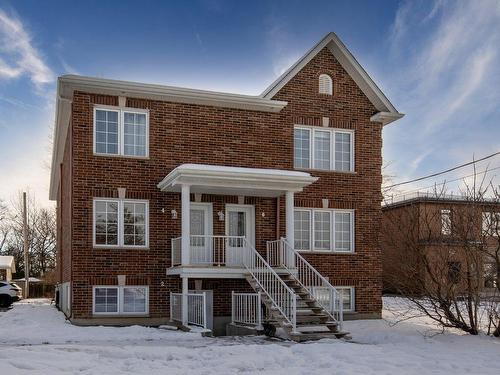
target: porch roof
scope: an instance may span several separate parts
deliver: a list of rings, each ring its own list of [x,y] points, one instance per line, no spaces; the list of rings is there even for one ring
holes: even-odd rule
[[[286,191],[300,192],[305,187],[319,179],[305,172],[275,169],[269,169],[234,167],[198,164],[182,164],[174,169],[157,185],[160,190],[178,192],[181,190],[181,185],[186,184],[190,186],[192,193],[205,193],[212,194],[258,196],[274,197],[282,195]]]

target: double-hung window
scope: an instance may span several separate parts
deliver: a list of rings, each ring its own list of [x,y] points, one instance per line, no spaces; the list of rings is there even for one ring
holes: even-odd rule
[[[148,314],[149,306],[149,288],[146,286],[94,286],[93,291],[93,313],[97,315],[141,315]]]
[[[294,130],[294,166],[298,168],[342,171],[350,172],[354,171],[354,133],[351,131],[314,127],[296,126]]]
[[[148,202],[139,200],[131,200],[100,198],[94,199],[94,246],[119,247],[148,247]]]
[[[350,210],[310,209],[297,209],[294,210],[294,235],[295,249],[303,251],[350,252],[354,252],[354,211]]]
[[[149,118],[148,111],[136,109],[129,109],[113,107],[94,107],[94,153],[105,155],[119,155],[137,157],[148,157],[148,151]]]

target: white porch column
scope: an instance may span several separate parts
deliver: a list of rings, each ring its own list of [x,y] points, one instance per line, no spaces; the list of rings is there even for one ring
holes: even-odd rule
[[[183,266],[189,265],[190,259],[190,186],[185,184],[181,185],[181,262]]]
[[[294,245],[294,193],[291,191],[286,191],[286,202],[285,206],[286,214],[286,238],[288,243],[293,247]]]
[[[182,325],[187,327],[188,323],[188,279],[189,278],[186,277],[182,278]]]
[[[285,212],[286,216],[286,239],[289,245],[294,249],[294,193],[291,191],[287,191],[286,194]],[[289,253],[287,253],[285,262],[288,267],[295,267],[295,261],[294,256],[288,257]]]

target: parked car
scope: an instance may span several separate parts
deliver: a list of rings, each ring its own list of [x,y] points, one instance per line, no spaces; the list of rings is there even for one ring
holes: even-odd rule
[[[0,281],[0,307],[9,307],[12,303],[17,301],[22,298],[22,290],[17,284],[10,282]]]

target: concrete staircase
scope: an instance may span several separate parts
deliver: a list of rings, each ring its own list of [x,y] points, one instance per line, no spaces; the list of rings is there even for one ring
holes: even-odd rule
[[[341,338],[349,334],[339,330],[339,325],[336,321],[331,321],[331,318],[310,294],[298,281],[292,274],[281,275],[281,278],[288,287],[293,290],[296,296],[296,326],[295,331],[292,326],[274,305],[272,301],[260,287],[256,280],[250,276],[246,279],[255,291],[262,294],[262,301],[269,313],[267,318],[263,324],[267,335],[274,335],[279,327],[281,328],[287,337],[292,340],[299,342],[327,338]]]

